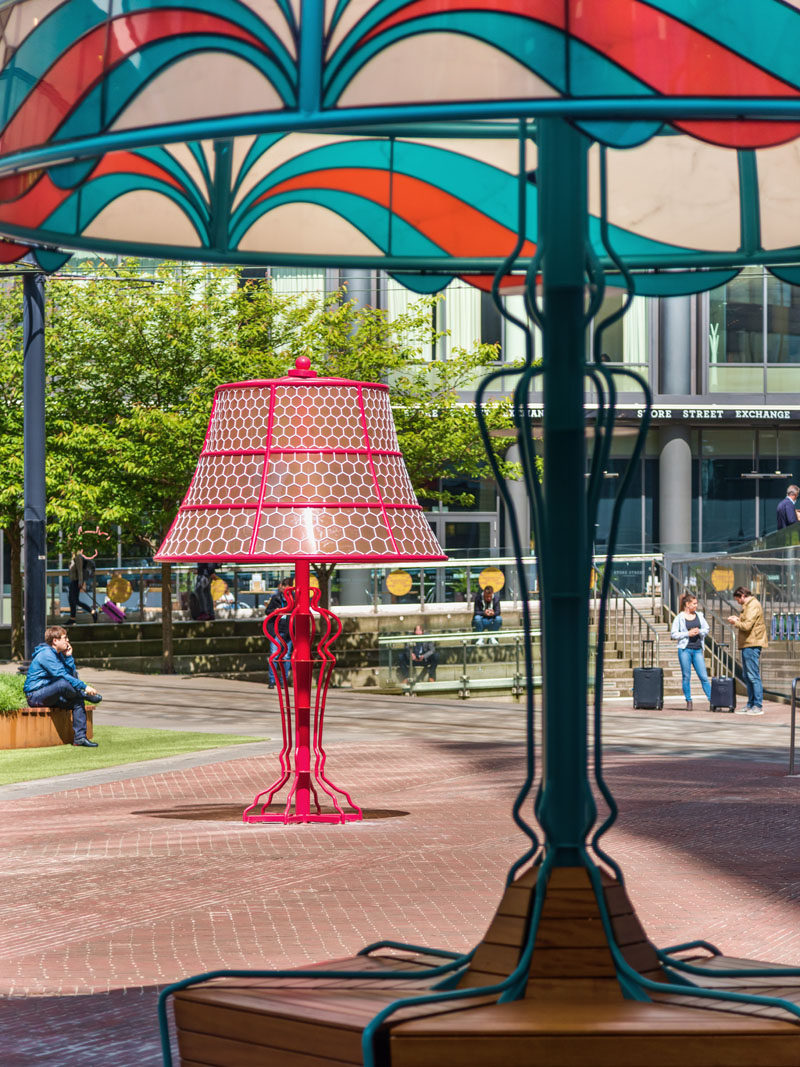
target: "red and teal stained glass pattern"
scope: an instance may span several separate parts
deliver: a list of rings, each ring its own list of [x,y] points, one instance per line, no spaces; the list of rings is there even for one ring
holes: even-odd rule
[[[651,175],[666,173],[685,139],[697,145],[694,167],[730,218],[743,220],[742,232],[700,241],[690,221],[651,231],[647,214],[625,211],[624,179],[609,191],[608,217],[615,253],[637,264],[737,269],[745,259],[787,263],[796,258],[800,237],[790,226],[783,249],[761,245],[777,209],[761,193],[777,150],[800,133],[800,5],[783,0],[516,0],[245,0],[220,4],[215,0],[20,0],[0,6],[0,232],[6,237],[0,261],[11,262],[34,244],[40,265],[53,270],[78,248],[245,263],[387,266],[421,291],[439,288],[456,272],[482,284],[514,246],[519,226],[514,140],[519,116],[535,117],[560,102],[581,104],[571,118],[612,153],[662,141]],[[676,99],[705,102],[739,98],[784,103],[790,111],[778,120],[671,116],[669,120],[623,108]],[[536,251],[535,147],[532,143],[521,260]],[[711,148],[737,149],[735,179],[721,183]],[[599,214],[596,206],[592,236],[600,256]],[[774,163],[784,174],[795,165],[784,155]],[[636,284],[657,292],[659,282],[652,277]],[[431,273],[412,279],[415,264]]]

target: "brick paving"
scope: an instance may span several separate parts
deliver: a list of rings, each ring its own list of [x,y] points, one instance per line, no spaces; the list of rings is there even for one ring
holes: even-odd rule
[[[156,677],[149,682],[97,671],[104,721],[119,721],[133,713],[120,705],[126,686],[149,692],[144,720],[197,729],[197,720],[222,718],[233,733],[249,722],[254,736],[274,736],[246,753],[202,753],[196,765],[167,761],[96,772],[1,790],[4,919],[0,933],[0,1064],[95,1067],[143,1067],[160,1062],[155,1014],[157,988],[168,981],[215,967],[288,967],[353,953],[369,941],[386,937],[462,950],[481,937],[500,894],[507,867],[525,845],[508,814],[521,767],[520,706],[502,701],[413,700],[338,693],[331,702],[328,770],[366,810],[365,822],[340,826],[243,825],[240,812],[274,775],[275,713],[262,687],[204,679],[191,684]],[[629,702],[612,707],[607,719],[607,775],[623,812],[605,845],[624,867],[632,896],[649,935],[661,946],[703,936],[730,954],[800,963],[800,777],[786,778],[788,708],[773,705],[762,719],[697,712],[690,717],[677,706],[657,714],[631,713]]]

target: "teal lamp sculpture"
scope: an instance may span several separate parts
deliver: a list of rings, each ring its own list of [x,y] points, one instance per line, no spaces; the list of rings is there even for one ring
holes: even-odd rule
[[[786,282],[800,282],[800,151],[800,9],[790,0],[732,0],[722,5],[689,0],[477,0],[313,0],[211,4],[203,0],[97,5],[19,0],[3,6],[0,226],[8,262],[31,249],[42,269],[55,269],[74,248],[252,264],[382,269],[420,292],[434,292],[458,275],[492,292],[501,315],[525,337],[526,360],[512,375],[514,419],[534,522],[541,590],[543,679],[541,768],[534,766],[532,660],[528,648],[527,751],[524,779],[512,814],[530,843],[509,874],[509,894],[527,893],[509,952],[479,948],[425,974],[451,987],[403,998],[387,977],[388,1002],[363,1029],[362,1062],[385,1058],[389,1030],[401,1063],[403,1034],[434,1043],[434,1030],[508,1022],[508,1060],[534,1056],[540,1034],[550,1063],[570,1062],[569,1020],[597,1015],[598,997],[617,995],[617,1040],[647,1028],[650,1043],[633,1062],[677,1062],[675,1028],[700,1063],[722,1055],[713,1025],[739,1031],[738,1061],[779,1063],[796,1064],[799,1011],[794,995],[736,989],[746,968],[692,961],[647,945],[625,904],[622,871],[602,842],[617,809],[603,774],[600,684],[589,724],[587,709],[591,535],[622,386],[639,388],[648,413],[650,389],[634,372],[602,365],[602,337],[612,320],[596,323],[594,349],[587,360],[586,332],[610,283],[638,296],[689,293],[720,286],[748,264],[761,265]],[[553,944],[555,910],[577,906],[570,893],[582,894],[581,934],[602,944]],[[540,381],[544,402],[543,480],[539,480],[530,417],[531,391]],[[647,414],[613,510],[606,577],[610,579],[620,507],[645,440]],[[587,457],[585,398],[587,387],[600,397],[595,436]],[[479,1063],[476,1041],[454,1044],[438,1061]],[[522,550],[514,503],[496,471],[518,560]],[[544,1033],[547,997],[563,1005],[566,1024]],[[524,291],[527,314],[515,320],[501,294]],[[798,973],[762,966],[758,980],[792,984]],[[397,1012],[419,1006],[439,1021],[398,1021]],[[476,416],[481,423],[482,396],[506,369],[490,373],[477,393]],[[533,324],[543,331],[543,365],[533,363]],[[753,1008],[779,1014],[781,1020],[731,1014]],[[694,1031],[683,1013],[686,1000],[694,1005]],[[526,575],[519,561],[518,586],[525,601]],[[492,1002],[467,1009],[471,997]]]

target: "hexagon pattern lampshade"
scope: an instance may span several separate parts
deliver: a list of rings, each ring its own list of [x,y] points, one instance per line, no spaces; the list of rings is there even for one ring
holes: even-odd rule
[[[226,384],[216,390],[209,427],[194,477],[173,524],[156,557],[160,561],[211,559],[238,562],[263,562],[287,560],[378,561],[445,559],[416,498],[399,448],[386,385],[318,377],[303,356],[284,379]]]

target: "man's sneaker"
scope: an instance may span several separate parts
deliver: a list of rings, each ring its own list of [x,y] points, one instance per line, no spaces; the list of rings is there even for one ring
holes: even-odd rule
[[[489,639],[489,643],[493,645],[498,645],[499,643],[498,639],[496,637],[492,636]]]
[[[736,708],[734,711],[735,714],[750,714],[752,709],[752,705],[747,705],[742,708]]]
[[[485,637],[482,636],[477,639],[476,644],[477,646],[481,646],[485,645],[486,641]]]
[[[99,747],[97,742],[92,741],[87,738],[82,739],[77,741],[73,741],[72,744],[75,747]]]
[[[99,704],[103,699],[102,695],[96,692],[95,695],[91,696],[86,695],[86,703]]]
[[[763,708],[758,706],[754,706],[745,710],[745,713],[749,715],[763,715],[764,713]]]

